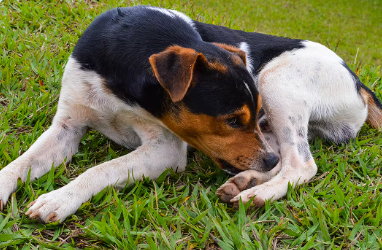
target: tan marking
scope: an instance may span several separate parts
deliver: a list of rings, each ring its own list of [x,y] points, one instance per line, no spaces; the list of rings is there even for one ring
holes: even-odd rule
[[[113,95],[113,93],[109,87],[107,85],[107,81],[104,79],[102,79],[101,82],[101,87],[104,93],[109,95]]]
[[[258,114],[262,106],[262,98],[260,94],[259,93],[257,101],[257,105],[256,116]]]
[[[233,56],[232,58],[234,62],[234,63],[239,64],[243,63],[246,65],[247,65],[246,58],[246,53],[238,48],[234,46],[220,43],[212,43],[215,44],[217,46],[221,47],[221,48],[233,53],[234,53],[238,56]]]
[[[361,90],[361,95],[364,101],[368,106],[368,115],[366,121],[371,127],[376,128],[382,128],[382,111],[375,103],[372,97],[366,90],[362,89]]]
[[[232,58],[233,62],[238,65],[240,65],[244,62],[239,56],[233,55]]]
[[[251,122],[251,113],[249,108],[248,105],[245,104],[242,108],[226,116],[222,116],[222,120],[223,119],[227,120],[225,119],[236,117],[238,120],[239,118],[240,123],[244,125],[245,126],[250,124]]]
[[[256,115],[257,119],[256,120],[258,119],[258,114],[262,106],[262,98],[260,94],[258,96],[257,102],[257,106]],[[256,124],[255,129],[263,141],[266,141],[263,135],[259,126],[259,124],[257,121]]]
[[[169,114],[160,119],[167,127],[181,138],[192,146],[200,150],[212,158],[217,164],[219,159],[223,159],[238,169],[245,170],[250,168],[254,161],[262,161],[264,152],[261,147],[258,136],[254,132],[256,124],[255,119],[252,119],[248,106],[244,106],[239,110],[232,114],[218,117],[214,117],[203,114],[193,114],[182,105],[177,115]],[[243,128],[232,128],[226,123],[226,119],[232,117],[232,115],[238,115]],[[244,162],[245,157],[248,160]]]
[[[207,62],[207,67],[208,67],[212,69],[220,72],[224,74],[227,72],[227,67],[220,62],[216,60],[212,62]]]

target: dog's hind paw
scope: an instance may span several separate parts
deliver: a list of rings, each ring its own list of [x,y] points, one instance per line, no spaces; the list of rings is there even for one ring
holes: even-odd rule
[[[220,187],[218,189],[216,193],[219,198],[224,202],[226,203],[230,203],[232,199],[238,195],[238,194],[244,190],[251,188],[258,184],[258,179],[254,177],[253,173],[248,173],[253,171],[249,170],[240,173],[237,175],[231,178],[225,183]]]

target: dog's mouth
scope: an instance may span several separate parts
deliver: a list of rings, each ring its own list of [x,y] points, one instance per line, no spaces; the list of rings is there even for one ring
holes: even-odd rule
[[[241,172],[244,171],[236,168],[226,161],[221,159],[218,159],[218,163],[221,168],[226,172],[231,175],[236,175]]]

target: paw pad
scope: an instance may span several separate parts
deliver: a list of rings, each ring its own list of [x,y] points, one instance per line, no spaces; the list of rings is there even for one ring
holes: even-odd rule
[[[241,176],[239,173],[239,175],[235,176],[230,179],[218,189],[216,193],[221,200],[226,203],[230,203],[232,199],[244,190],[254,187],[257,183],[257,179],[253,178],[249,178],[245,176]]]

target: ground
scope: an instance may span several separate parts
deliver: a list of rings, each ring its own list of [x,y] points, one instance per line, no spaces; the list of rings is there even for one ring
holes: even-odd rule
[[[0,248],[19,249],[55,248],[146,249],[361,249],[382,249],[382,207],[381,158],[382,133],[365,125],[360,132],[358,138],[347,145],[334,145],[318,139],[311,142],[311,149],[318,164],[318,173],[312,181],[294,190],[290,189],[285,198],[257,210],[242,205],[238,210],[220,202],[215,194],[216,189],[229,178],[210,159],[198,152],[190,153],[187,171],[183,173],[165,172],[157,181],[140,180],[134,185],[118,191],[108,188],[83,205],[75,215],[71,216],[62,224],[41,224],[24,216],[26,205],[40,195],[64,185],[90,167],[127,153],[126,149],[114,144],[95,131],[90,131],[81,142],[80,151],[67,166],[62,165],[34,182],[20,183],[17,192],[12,196],[5,209],[0,215]],[[13,1],[3,0],[0,4],[0,150],[0,169],[25,152],[50,124],[56,109],[62,73],[68,57],[80,35],[95,16],[112,7],[147,4],[177,9],[200,21],[224,25],[233,28],[304,39],[320,42],[337,52],[375,93],[382,98],[381,67],[382,47],[380,14],[382,10],[382,1],[351,0],[321,1],[234,0],[194,1],[144,0],[130,1]]]

